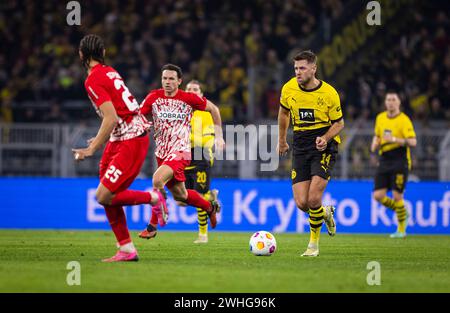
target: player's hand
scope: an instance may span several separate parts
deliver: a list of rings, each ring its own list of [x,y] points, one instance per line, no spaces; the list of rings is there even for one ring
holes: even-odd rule
[[[280,157],[281,156],[285,156],[287,153],[289,149],[289,146],[287,142],[285,141],[283,142],[278,142],[277,147],[277,151]]]
[[[87,141],[88,146],[94,141],[95,137],[93,137],[89,139]]]
[[[385,133],[383,137],[384,141],[388,142],[386,143],[391,143],[395,142],[395,137],[393,137],[391,133]]]
[[[317,150],[322,151],[324,151],[327,147],[327,140],[323,137],[316,137],[316,146]]]
[[[223,138],[224,137],[216,137],[215,140],[215,151],[218,151],[219,152],[224,150],[226,144]]]
[[[94,153],[94,152],[89,146],[88,148],[78,149],[72,149],[73,154],[76,161],[81,161],[85,159],[86,158],[91,157]]]

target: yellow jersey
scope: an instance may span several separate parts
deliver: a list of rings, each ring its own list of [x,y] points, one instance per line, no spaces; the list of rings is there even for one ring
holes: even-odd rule
[[[213,162],[213,150],[215,134],[214,127],[214,123],[212,117],[210,113],[205,111],[195,110],[191,119],[191,146],[192,160],[190,165],[185,169],[191,169],[197,166],[204,165],[208,166],[212,166]],[[201,156],[200,158],[197,156]]]
[[[407,146],[402,146],[397,143],[389,143],[384,139],[385,135],[389,134],[394,137],[404,139],[411,138],[415,138],[416,134],[412,123],[409,117],[401,111],[396,117],[388,117],[387,111],[378,114],[376,118],[374,131],[376,137],[380,138],[380,144],[379,155],[382,156],[381,161],[400,161],[407,162],[409,170],[411,167],[411,161],[410,148]]]
[[[281,107],[290,111],[291,120],[294,131],[294,152],[304,152],[315,148],[315,140],[317,136],[321,136],[325,134],[334,122],[340,121],[343,117],[339,95],[333,87],[324,81],[320,81],[319,85],[315,89],[307,90],[300,87],[295,76],[282,87],[280,102]],[[341,143],[340,135],[333,138],[336,143]]]

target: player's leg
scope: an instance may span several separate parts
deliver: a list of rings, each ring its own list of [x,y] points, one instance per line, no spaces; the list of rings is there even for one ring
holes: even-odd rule
[[[324,207],[322,205],[322,196],[328,182],[328,180],[318,176],[313,176],[311,181],[309,190],[308,195],[308,200],[307,204],[309,208],[310,239],[308,244],[308,248],[303,255],[306,256],[317,256],[319,253],[319,246],[320,232],[324,221],[325,211]]]
[[[157,235],[157,231],[158,223],[162,226],[166,225],[168,218],[168,211],[166,203],[165,205],[165,200],[167,197],[164,190],[164,186],[173,179],[173,171],[171,167],[165,164],[163,160],[157,158],[158,164],[159,166],[155,172],[154,172],[152,181],[154,190],[159,191],[159,195],[161,199],[160,204],[152,205],[151,212],[151,217],[149,222],[144,230],[139,233],[139,237],[145,239],[149,239],[153,238]]]
[[[373,195],[374,199],[386,207],[392,210],[394,210],[395,200],[387,196],[388,189],[386,188],[382,188],[380,189],[375,189]]]
[[[331,177],[331,172],[336,160],[337,148],[337,144],[331,143],[326,151],[320,154],[314,153],[311,159],[311,182],[308,194],[309,219],[310,227],[310,239],[308,247],[303,256],[317,256],[319,253],[319,245],[320,233],[324,220],[325,222],[330,236],[334,236],[336,232],[336,225],[333,217],[334,211],[334,207],[330,206],[324,207],[322,204],[322,198],[326,187]]]
[[[116,241],[118,245],[119,251],[116,255],[109,259],[105,259],[104,261],[114,261],[116,257],[119,254],[121,246],[125,247],[121,249],[130,249],[131,251],[133,247],[130,247],[132,242],[127,226],[126,218],[122,206],[110,206],[106,205],[104,207],[107,219],[116,238]],[[117,144],[113,144],[109,141],[106,146],[99,165],[99,174],[101,181],[104,177],[114,157],[118,152],[118,148]],[[132,255],[128,252],[124,252],[123,258],[131,257],[131,259],[137,259],[137,255]],[[101,187],[100,189],[103,193],[103,184],[100,183]],[[102,202],[106,199],[102,199],[101,198]],[[109,190],[108,191],[112,194]]]
[[[132,241],[128,230],[126,218],[123,208],[120,206],[104,206],[106,215],[117,241],[119,250],[113,257],[102,260],[105,262],[130,261],[138,261],[138,256],[137,251]]]
[[[131,140],[111,143],[109,151],[111,152],[107,165],[103,162],[101,165],[103,174],[100,177],[101,181],[97,189],[96,194],[97,201],[104,206],[121,206],[145,204],[156,204],[159,199],[157,193],[134,190],[127,189],[138,175],[144,162],[148,150],[149,142],[148,136],[143,136]]]
[[[193,178],[194,182],[192,190],[193,189],[202,194],[204,198],[208,201],[212,200],[217,199],[217,195],[218,191],[214,190],[210,191],[210,167],[201,167],[195,169],[195,175]],[[199,229],[198,239],[193,242],[195,243],[208,243],[208,214],[204,211],[199,208],[197,208],[198,221]],[[187,185],[186,188],[190,189]]]
[[[169,188],[173,196],[176,201],[181,201],[187,204],[196,208],[200,208],[201,210],[206,211],[209,217],[212,228],[215,228],[217,224],[216,214],[219,210],[219,203],[215,200],[207,201],[201,194],[196,191],[192,189],[186,189],[185,186],[184,181],[178,181]]]
[[[126,218],[122,207],[118,206],[104,205],[107,218],[115,235],[119,250],[112,258],[102,260],[106,262],[123,261],[135,261],[138,259],[137,252],[132,242],[127,226]],[[111,166],[114,166],[113,162],[119,153],[120,147],[118,143],[108,143],[106,146],[99,165],[99,173],[101,181],[109,179],[106,175]],[[107,195],[114,194],[115,191],[125,188],[123,178],[121,182],[113,181],[115,182],[109,181],[110,185],[107,187],[102,183],[100,183],[98,190],[100,190],[102,196],[106,194]],[[105,204],[106,200],[102,197],[100,200]]]
[[[99,203],[104,206],[123,206],[134,205],[147,204],[156,205],[158,202],[158,196],[156,192],[147,192],[135,190],[126,190],[115,193],[112,192],[101,182],[97,188],[96,194],[96,198]]]
[[[391,210],[395,210],[395,200],[387,196],[387,192],[391,189],[392,174],[388,171],[384,170],[380,166],[377,170],[374,181],[374,191],[373,196],[375,200]]]
[[[185,179],[186,177],[185,185],[186,189],[193,189],[199,192],[204,196],[206,200],[209,200],[205,193],[200,190],[201,186],[199,184],[203,178],[201,173],[203,171],[196,165],[194,166],[192,165],[185,169]],[[199,228],[198,234],[198,238],[193,243],[208,243],[207,231],[208,225],[207,227],[208,216],[207,212],[199,208],[196,208],[197,212],[198,230]],[[176,203],[182,206],[186,206],[187,204],[183,202],[179,201]]]
[[[160,194],[160,198],[162,199],[162,205],[158,206],[152,206],[152,216],[150,224],[156,227],[157,222],[161,226],[166,226],[169,216],[169,212],[165,200],[167,199],[167,195],[164,186],[169,186],[173,180],[174,174],[173,170],[171,167],[160,160],[158,160],[159,167],[153,176],[153,186],[154,190],[158,190]]]
[[[104,204],[108,219],[115,234],[119,246],[119,250],[117,254],[111,258],[104,260],[105,262],[126,261],[133,261],[137,260],[137,252],[131,240],[127,227],[126,220],[122,205],[129,205],[154,203],[154,198],[159,202],[162,202],[157,192],[142,192],[127,190],[139,173],[145,160],[149,144],[149,140],[148,136],[144,136],[122,142],[114,143],[113,148],[108,159],[109,163],[101,162],[101,182],[99,189],[109,196],[112,194],[111,202],[106,205]]]
[[[304,154],[302,155],[294,155],[293,159],[291,176],[292,182],[292,187],[294,199],[297,207],[301,210],[309,214],[309,205],[308,201],[309,191],[311,183],[311,155]],[[318,247],[308,245],[307,250],[301,256],[318,256]]]
[[[293,185],[292,184],[292,189],[294,198],[297,208],[301,210],[306,213],[309,213],[308,198],[309,190],[311,182],[311,180],[306,180],[308,181],[302,181],[298,182]]]
[[[407,178],[407,173],[406,171],[402,173],[395,173],[395,180],[393,183],[394,187],[393,188],[393,197],[395,202],[394,207],[397,217],[398,225],[396,233],[390,235],[391,238],[406,238],[406,231],[408,220],[408,213],[405,206],[404,199],[404,195],[403,197],[406,182]]]

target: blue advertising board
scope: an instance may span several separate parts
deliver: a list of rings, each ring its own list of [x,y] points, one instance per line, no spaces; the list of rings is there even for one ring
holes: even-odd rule
[[[44,178],[0,178],[0,228],[41,229],[110,229],[102,206],[95,201],[95,190],[99,180],[92,178],[80,179]],[[223,209],[219,216],[218,231],[256,231],[262,229],[275,232],[309,232],[308,216],[295,207],[290,180],[249,180],[215,179],[211,186],[220,190],[219,196]],[[356,181],[331,181],[324,195],[323,203],[336,206],[336,220],[338,233],[386,233],[395,231],[396,220],[392,211],[375,202],[372,198],[372,182]],[[427,182],[411,183],[407,185],[406,206],[410,213],[408,233],[427,234],[450,234],[450,183]],[[197,211],[191,207],[178,207],[173,200],[169,199],[168,204],[170,212],[169,222],[165,229],[170,230],[197,230]],[[150,217],[150,205],[140,205],[126,208],[129,229],[139,230],[145,227]],[[132,185],[132,189],[151,190],[151,181],[139,179]]]

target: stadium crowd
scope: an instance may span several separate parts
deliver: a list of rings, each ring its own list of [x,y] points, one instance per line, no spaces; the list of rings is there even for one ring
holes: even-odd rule
[[[186,71],[186,79],[195,78],[205,83],[206,94],[220,105],[225,119],[241,122],[246,122],[246,111],[249,100],[249,68],[256,67],[267,82],[265,90],[257,91],[257,117],[275,118],[278,108],[279,88],[283,80],[282,68],[289,65],[289,52],[299,46],[299,39],[311,36],[324,24],[340,17],[345,5],[339,0],[303,1],[292,0],[213,1],[197,0],[175,1],[81,1],[82,15],[81,26],[68,26],[65,19],[68,12],[63,1],[9,1],[1,4],[0,39],[2,43],[0,63],[1,122],[67,122],[69,117],[82,120],[93,117],[92,112],[79,106],[61,105],[65,100],[86,100],[82,84],[85,75],[77,56],[77,42],[88,31],[98,33],[106,39],[109,63],[120,72],[137,99],[141,101],[148,90],[159,86],[159,67],[168,62],[178,64]],[[432,14],[415,10],[416,25],[399,37],[372,67],[362,69],[352,85],[340,91],[344,105],[347,120],[372,118],[379,112],[384,94],[389,87],[401,91],[405,109],[415,120],[442,119],[450,120],[449,94],[450,82],[449,15],[444,11],[436,11]],[[44,106],[34,106],[29,103],[44,103]]]
[[[68,115],[82,119],[93,117],[90,111],[78,108],[79,114],[60,104],[65,100],[86,100],[82,84],[85,75],[77,56],[77,45],[80,39],[87,31],[100,34],[105,38],[108,52],[107,62],[119,71],[138,100],[142,100],[147,91],[159,85],[159,67],[168,62],[178,64],[185,70],[186,79],[195,78],[204,82],[207,95],[221,105],[224,116],[235,121],[244,121],[248,98],[248,87],[247,68],[258,65],[279,67],[299,38],[310,35],[325,20],[337,18],[342,10],[342,0],[305,1],[289,0],[264,1],[260,0],[242,1],[213,1],[197,0],[175,1],[81,1],[82,16],[81,25],[69,27],[66,22],[66,3],[59,1],[9,1],[1,4],[0,38],[2,45],[0,59],[0,86],[3,121],[26,122],[43,122],[66,121]],[[16,105],[24,101],[46,101],[43,108]],[[301,28],[296,22],[302,19]]]

